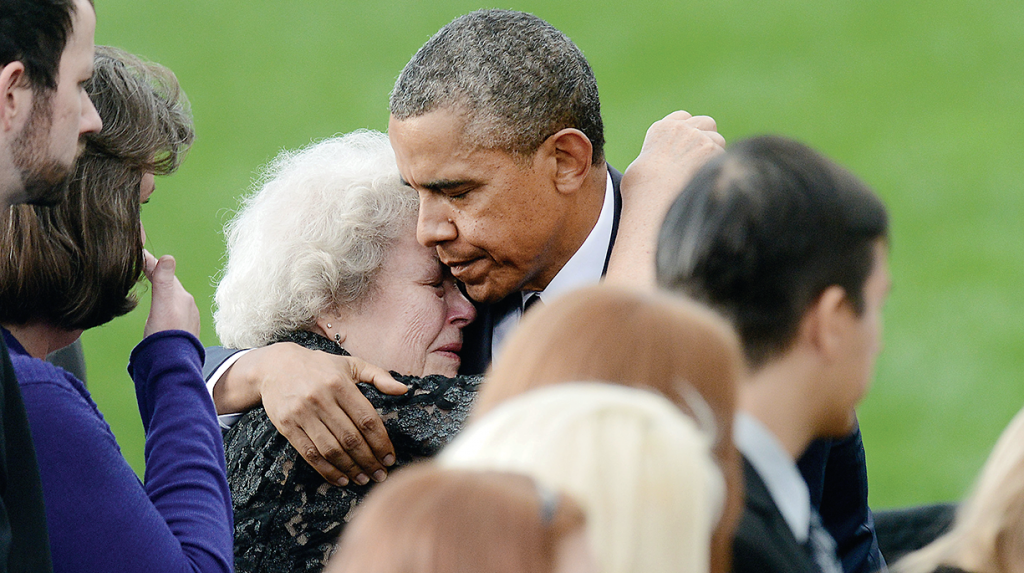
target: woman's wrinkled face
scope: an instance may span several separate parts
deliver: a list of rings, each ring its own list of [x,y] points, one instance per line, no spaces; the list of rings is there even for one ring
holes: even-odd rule
[[[436,374],[456,376],[461,362],[462,329],[475,318],[475,309],[457,287],[449,269],[440,263],[435,249],[421,246],[415,238],[415,221],[411,221],[390,250],[366,299],[339,313],[337,319],[325,321],[333,325],[328,329],[321,318],[320,326],[333,341],[337,333],[341,334],[340,344],[351,354],[378,366],[404,374],[418,376]]]

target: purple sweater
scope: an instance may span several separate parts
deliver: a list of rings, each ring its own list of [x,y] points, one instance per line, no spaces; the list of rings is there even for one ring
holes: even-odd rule
[[[137,399],[146,434],[145,457],[145,484],[141,483],[121,454],[113,434],[82,383],[66,371],[28,355],[14,337],[4,330],[27,410],[39,465],[55,572],[228,572],[233,569],[232,546],[233,540],[232,507],[226,477],[221,434],[214,407],[201,376],[203,347],[195,337],[183,331],[161,331],[144,339],[133,351],[128,369],[135,383]]]

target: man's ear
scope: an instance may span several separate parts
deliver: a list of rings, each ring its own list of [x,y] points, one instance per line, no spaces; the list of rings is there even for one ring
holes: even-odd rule
[[[555,161],[555,185],[560,193],[574,193],[583,186],[590,172],[592,161],[593,147],[588,137],[579,130],[574,128],[566,128],[550,136],[543,145],[553,157]]]
[[[344,320],[336,311],[330,311],[317,318],[316,325],[318,333],[335,342],[340,345],[344,343],[347,333]]]
[[[20,115],[26,117],[31,110],[33,90],[29,87],[25,73],[25,65],[19,61],[14,61],[4,66],[0,72],[0,129],[7,131],[14,129]]]
[[[846,334],[852,319],[856,318],[851,304],[843,287],[832,285],[824,290],[818,298],[805,313],[800,325],[800,336],[805,337],[824,358],[829,359],[838,355],[846,341]]]

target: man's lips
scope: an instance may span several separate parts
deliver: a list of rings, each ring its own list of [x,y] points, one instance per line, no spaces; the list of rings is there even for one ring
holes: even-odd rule
[[[453,276],[457,279],[463,282],[472,282],[472,280],[478,273],[478,268],[484,260],[481,258],[476,258],[460,260],[453,260],[449,261],[442,258],[442,263],[450,268]]]

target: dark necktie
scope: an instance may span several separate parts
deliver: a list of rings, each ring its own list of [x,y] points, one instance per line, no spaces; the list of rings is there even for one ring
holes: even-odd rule
[[[523,312],[524,314],[532,308],[539,308],[543,306],[543,302],[539,293],[532,293],[528,295],[523,305]]]

